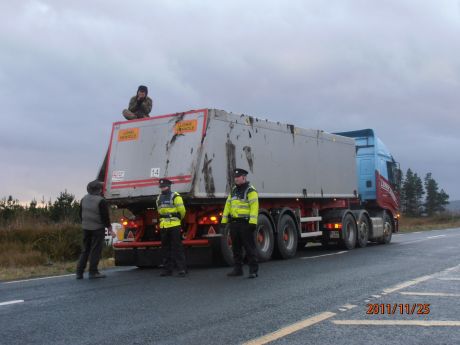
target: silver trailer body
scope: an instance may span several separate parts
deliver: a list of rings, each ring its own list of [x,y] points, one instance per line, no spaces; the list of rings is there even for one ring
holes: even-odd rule
[[[187,112],[130,121],[117,122],[113,126],[105,177],[105,197],[109,200],[125,202],[149,198],[159,194],[159,178],[166,177],[174,182],[173,189],[191,200],[198,200],[227,197],[233,181],[232,170],[236,167],[246,169],[249,173],[248,178],[258,191],[260,198],[350,198],[356,196],[357,186],[354,139],[332,134],[317,130],[297,128],[292,125],[272,122],[245,115],[239,115],[215,109],[201,109]]]

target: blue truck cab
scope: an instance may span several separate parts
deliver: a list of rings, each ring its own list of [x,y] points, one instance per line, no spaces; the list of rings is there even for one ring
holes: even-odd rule
[[[399,207],[399,196],[397,192],[397,187],[400,176],[398,163],[397,163],[384,143],[377,137],[372,129],[363,129],[354,131],[335,133],[344,136],[354,138],[356,145],[356,156],[358,187],[359,196],[362,202],[368,204],[375,203],[381,207],[391,212],[393,216],[397,215]]]

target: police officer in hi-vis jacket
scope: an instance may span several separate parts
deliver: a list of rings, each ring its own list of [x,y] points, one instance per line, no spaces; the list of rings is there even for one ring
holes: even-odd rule
[[[255,241],[255,233],[257,226],[259,204],[258,199],[258,194],[255,188],[246,180],[248,172],[243,169],[234,169],[234,181],[236,186],[232,189],[231,193],[227,198],[222,218],[222,224],[229,224],[232,243],[234,262],[234,267],[232,271],[227,274],[227,276],[243,276],[243,257],[242,248],[244,247],[247,255],[249,267],[249,278],[256,278],[258,275],[257,253]]]
[[[178,269],[178,276],[183,277],[187,274],[184,250],[182,243],[181,232],[181,220],[185,217],[186,211],[184,206],[182,197],[176,192],[171,192],[171,181],[167,179],[160,179],[159,184],[161,192],[156,201],[160,224],[162,251],[164,262],[164,268],[160,276],[171,276],[175,262]]]

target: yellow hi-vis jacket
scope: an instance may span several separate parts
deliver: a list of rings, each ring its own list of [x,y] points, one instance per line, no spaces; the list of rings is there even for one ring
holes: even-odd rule
[[[257,225],[259,204],[258,199],[258,194],[256,190],[253,186],[248,183],[246,188],[242,194],[235,186],[227,199],[223,213],[221,224],[227,224],[229,220],[242,219],[247,220],[249,224]]]
[[[175,192],[173,192],[164,195],[160,194],[157,199],[156,202],[160,220],[160,228],[163,229],[179,226],[181,225],[181,220],[185,217],[186,211],[183,202],[183,200],[179,193]]]

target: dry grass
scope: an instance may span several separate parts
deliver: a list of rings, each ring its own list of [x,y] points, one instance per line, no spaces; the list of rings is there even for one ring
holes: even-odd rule
[[[66,223],[52,225],[39,225],[20,228],[14,228],[0,229],[0,245],[6,245],[19,250],[24,249],[33,250],[41,253],[47,257],[51,261],[64,261],[75,260],[80,253],[82,237],[82,232],[79,225]]]
[[[0,269],[11,267],[24,267],[36,265],[43,265],[47,263],[47,256],[37,250],[33,249],[31,244],[15,243],[7,242],[9,243],[0,243]]]
[[[35,277],[66,274],[75,272],[75,265],[81,251],[82,234],[81,227],[75,224],[62,223],[64,224],[28,226],[21,228],[0,228],[0,280],[21,279]],[[105,247],[103,253],[103,258],[112,258],[114,249]],[[100,267],[104,268],[113,266],[113,260],[101,260]]]
[[[29,278],[40,277],[62,275],[66,274],[75,273],[76,266],[76,262],[57,262],[52,264],[38,265],[24,266],[0,267],[0,281],[5,281],[21,279],[27,279]],[[107,259],[102,259],[99,264],[99,269],[104,269],[109,268],[114,266],[114,258],[109,258]]]
[[[454,228],[460,227],[460,215],[450,214],[444,214],[431,217],[419,217],[415,218],[409,217],[402,217],[400,221],[400,232],[407,232],[429,230],[441,229]]]

